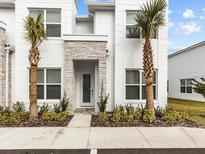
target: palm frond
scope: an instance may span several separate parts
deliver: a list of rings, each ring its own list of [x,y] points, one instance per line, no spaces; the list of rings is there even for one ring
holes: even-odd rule
[[[43,41],[44,40],[46,39],[46,32],[44,28],[44,20],[42,16],[42,14],[39,14],[35,20],[33,17],[29,16],[28,15],[24,21],[25,25],[24,24],[25,34],[25,39],[29,42],[31,43],[32,47],[38,47]]]
[[[147,38],[151,38],[154,34],[155,32],[159,30],[160,26],[162,26],[164,25],[166,20],[165,19],[165,14],[167,6],[167,4],[166,0],[150,0],[150,1],[145,3],[141,8],[140,11],[137,12],[135,17],[136,25],[136,26],[141,28],[143,35]]]
[[[194,79],[192,80],[193,82],[192,83],[194,92],[201,94],[205,97],[205,79],[203,78],[201,78],[201,81],[203,82],[198,81]]]

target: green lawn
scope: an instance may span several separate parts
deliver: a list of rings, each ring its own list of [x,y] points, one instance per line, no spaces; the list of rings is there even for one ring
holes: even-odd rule
[[[205,118],[204,118],[199,115],[205,115],[205,102],[199,102],[186,100],[172,99],[168,99],[168,104],[169,106],[174,108],[177,111],[182,111],[188,113],[190,117],[189,118],[194,121],[200,124],[204,124],[205,126]]]

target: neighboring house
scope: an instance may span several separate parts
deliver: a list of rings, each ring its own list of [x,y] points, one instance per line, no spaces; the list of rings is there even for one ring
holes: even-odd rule
[[[204,78],[205,76],[205,67],[204,69],[205,63],[205,58],[204,60],[205,54],[205,41],[199,43],[169,55],[168,58],[168,92],[168,97],[173,98],[189,100],[202,101],[204,101],[204,97],[200,94],[194,92],[193,90],[192,79],[195,79],[200,81],[200,78]]]
[[[41,58],[39,65],[37,79],[38,77],[37,87],[38,103],[42,104],[45,102],[51,104],[57,103],[62,97],[65,91],[69,97],[74,108],[93,108],[97,109],[102,82],[104,83],[104,94],[110,94],[109,101],[108,110],[112,110],[115,105],[121,105],[130,104],[137,106],[146,102],[145,83],[143,73],[143,46],[144,40],[140,33],[133,38],[128,32],[128,27],[135,24],[134,17],[135,13],[146,0],[137,1],[135,0],[118,0],[111,2],[100,2],[88,1],[88,16],[78,16],[76,0],[15,0],[15,4],[12,0],[0,0],[0,37],[0,47],[1,59],[0,72],[1,77],[0,82],[0,104],[5,104],[9,105],[18,101],[22,101],[29,104],[29,68],[28,53],[30,46],[24,39],[24,23],[23,19],[30,14],[31,16],[36,17],[38,13],[42,13],[45,20],[45,27],[49,38],[40,46]],[[154,80],[155,102],[156,106],[160,106],[164,107],[167,103],[167,93],[166,89],[167,77],[167,64],[168,28],[167,24],[159,30],[156,37],[152,41],[154,53],[155,81]],[[3,46],[7,44],[6,48]]]

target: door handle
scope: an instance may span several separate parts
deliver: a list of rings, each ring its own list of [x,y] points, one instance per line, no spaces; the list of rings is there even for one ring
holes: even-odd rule
[[[94,94],[94,90],[91,90],[91,95],[93,98]]]

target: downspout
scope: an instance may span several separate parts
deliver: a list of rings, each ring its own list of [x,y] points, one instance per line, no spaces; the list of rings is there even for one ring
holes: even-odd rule
[[[9,85],[10,87],[9,82],[9,61],[10,47],[8,46],[5,47],[6,57],[6,106],[10,105],[9,104]]]
[[[10,106],[11,104],[11,98],[8,98],[12,96],[10,95],[11,91],[10,86],[11,82],[10,84],[11,81],[9,81],[10,79],[10,73],[12,73],[12,69],[11,71],[12,67],[11,69],[9,68],[13,66],[9,66],[11,65],[10,62],[10,54],[11,54],[15,51],[14,46],[13,46],[9,44],[7,44],[6,46],[5,44],[6,59],[6,90],[5,88],[6,94],[6,106]]]

